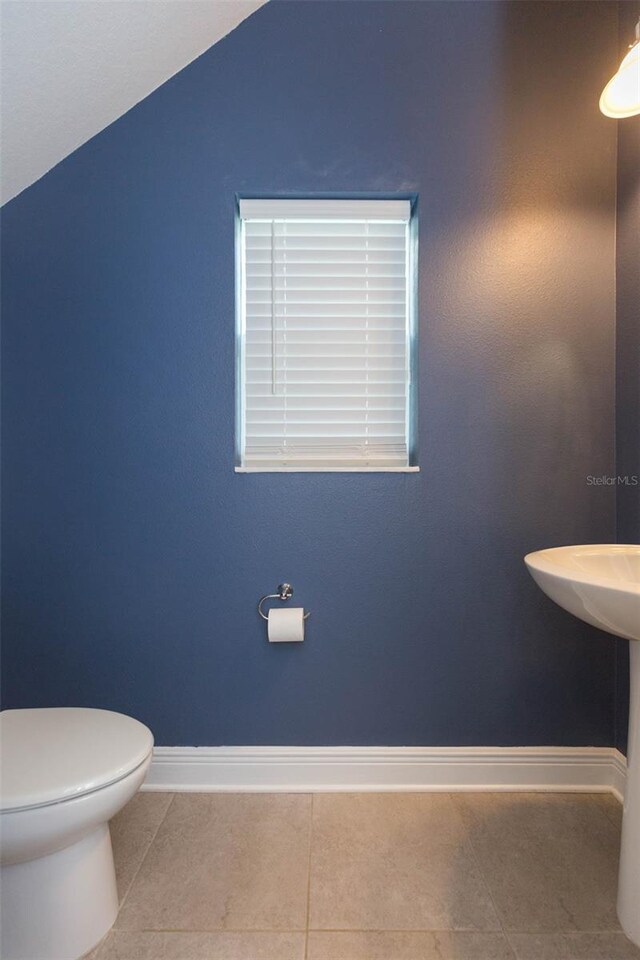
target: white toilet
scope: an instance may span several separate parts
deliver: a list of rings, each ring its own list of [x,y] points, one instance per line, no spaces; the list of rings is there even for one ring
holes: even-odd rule
[[[146,726],[130,717],[104,710],[76,708],[7,710],[0,714],[0,891],[2,960],[78,960],[101,940],[115,920],[118,902],[108,821],[131,799],[142,783],[152,758],[153,736]]]

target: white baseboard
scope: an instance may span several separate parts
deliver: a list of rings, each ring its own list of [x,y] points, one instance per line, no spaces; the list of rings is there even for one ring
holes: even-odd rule
[[[624,756],[614,748],[564,747],[259,747],[156,747],[144,790],[181,792],[298,792],[369,791],[505,791],[612,792],[620,801],[624,794],[626,763]]]

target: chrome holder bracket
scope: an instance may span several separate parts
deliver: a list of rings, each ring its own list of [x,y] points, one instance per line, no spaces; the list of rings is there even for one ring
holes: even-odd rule
[[[262,606],[265,601],[269,599],[276,599],[285,602],[289,600],[293,595],[293,587],[288,583],[282,583],[277,588],[277,593],[266,595],[261,598],[258,604],[258,611],[260,615],[264,620],[268,620],[268,615],[264,613]],[[308,612],[303,614],[303,619],[306,620],[310,617],[310,613]]]

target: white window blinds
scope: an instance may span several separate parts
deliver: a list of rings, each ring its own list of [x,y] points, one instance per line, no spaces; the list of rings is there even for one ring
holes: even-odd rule
[[[409,470],[409,418],[411,381],[409,201],[358,200],[240,200],[239,327],[239,471],[294,470]]]

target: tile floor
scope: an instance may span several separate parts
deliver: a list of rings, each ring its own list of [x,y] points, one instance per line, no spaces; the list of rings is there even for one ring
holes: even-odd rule
[[[611,796],[564,794],[180,794],[140,793],[111,823],[121,905],[115,927],[91,956],[91,960],[631,960],[640,954],[623,936],[616,918],[615,899],[621,807]]]

